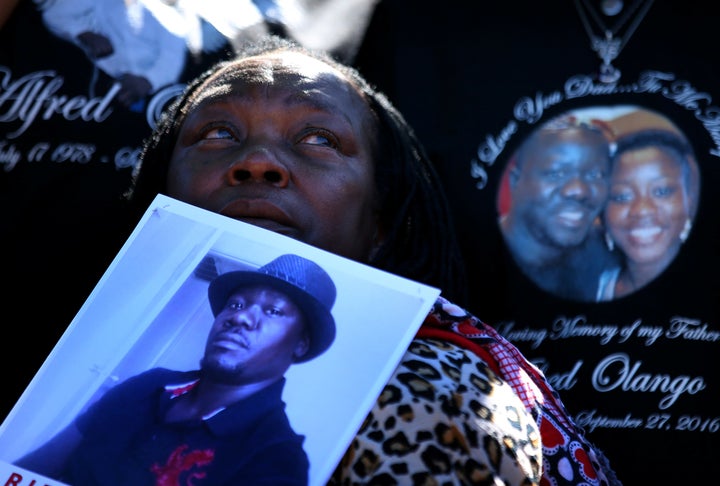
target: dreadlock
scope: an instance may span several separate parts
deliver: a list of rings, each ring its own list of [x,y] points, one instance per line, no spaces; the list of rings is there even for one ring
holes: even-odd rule
[[[445,296],[459,303],[465,300],[465,273],[448,204],[438,174],[414,132],[403,117],[382,94],[375,92],[367,98],[379,121],[377,156],[375,166],[375,177],[382,207],[381,226],[386,229],[386,241],[371,263],[374,266],[437,286],[442,289]]]
[[[126,196],[138,211],[148,206],[157,193],[166,193],[166,177],[172,152],[179,130],[185,119],[189,103],[208,78],[241,59],[275,51],[289,51],[302,53],[325,62],[345,75],[362,94],[375,118],[377,139],[373,146],[375,183],[380,209],[380,220],[384,241],[369,263],[374,267],[442,289],[443,295],[459,304],[464,305],[465,296],[465,273],[448,203],[437,172],[411,127],[386,96],[370,85],[357,70],[338,61],[325,52],[309,49],[284,38],[269,36],[241,48],[233,59],[222,61],[192,81],[181,95],[163,113],[154,131],[144,144],[140,160],[133,174],[133,185]]]

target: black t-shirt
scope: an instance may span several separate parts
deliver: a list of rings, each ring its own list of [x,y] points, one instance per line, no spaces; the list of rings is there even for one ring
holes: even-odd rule
[[[175,395],[193,386],[188,384],[198,379],[198,372],[184,372],[155,368],[134,376],[112,388],[76,420],[84,439],[68,460],[65,475],[58,478],[72,485],[102,484],[119,486],[156,484],[173,475],[177,484],[214,485],[245,484],[249,482],[306,485],[309,467],[307,454],[303,448],[305,437],[295,432],[288,419],[282,397],[285,380],[281,380],[227,407],[208,418],[166,422],[162,419],[170,407]]]
[[[718,274],[720,267],[720,232],[717,189],[720,179],[719,78],[720,54],[710,37],[717,20],[690,5],[654,3],[643,18],[636,17],[645,2],[624,2],[623,11],[612,17],[602,13],[599,2],[486,2],[447,6],[434,2],[386,1],[379,4],[356,63],[362,72],[392,99],[415,129],[434,160],[448,192],[470,279],[468,309],[503,333],[546,372],[570,413],[609,458],[620,479],[629,485],[658,481],[664,484],[695,484],[714,477],[711,471],[720,442],[720,373],[713,362],[720,345]],[[693,155],[685,157],[684,178],[658,184],[664,173],[643,179],[609,174],[608,202],[594,221],[600,233],[612,233],[606,251],[631,265],[643,256],[628,248],[623,258],[622,244],[653,249],[670,261],[642,288],[606,301],[565,299],[543,289],[505,244],[498,222],[512,201],[509,179],[517,152],[536,130],[570,120],[603,130],[614,144],[634,132],[659,130],[691,145]],[[595,36],[602,40],[606,29],[622,41],[618,57],[609,63],[621,71],[619,80],[604,83],[598,77],[602,61],[593,48],[576,6],[592,5],[605,30],[586,12]],[[637,214],[634,229],[621,230],[612,211],[641,199],[628,214]],[[580,220],[580,202],[543,220],[572,226]],[[546,172],[557,181],[569,176],[565,169]],[[564,190],[579,199],[581,182]],[[675,200],[681,190],[685,201],[668,206],[663,200]],[[682,215],[667,216],[661,208],[675,207]],[[683,238],[681,230],[686,219],[691,229]],[[668,242],[668,249],[657,250],[661,238]],[[600,278],[587,276],[592,286],[599,286]],[[586,275],[581,264],[572,278]],[[613,266],[607,264],[606,282]]]

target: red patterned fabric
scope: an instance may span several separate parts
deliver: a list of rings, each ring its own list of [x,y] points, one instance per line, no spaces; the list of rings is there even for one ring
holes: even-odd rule
[[[533,415],[540,430],[543,450],[543,474],[540,485],[620,485],[603,454],[595,449],[586,439],[583,432],[571,419],[557,393],[547,381],[541,371],[524,357],[517,348],[503,337],[494,329],[460,307],[440,297],[434,305],[417,334],[417,338],[440,338],[470,350],[483,359],[499,376],[510,384],[529,412]]]

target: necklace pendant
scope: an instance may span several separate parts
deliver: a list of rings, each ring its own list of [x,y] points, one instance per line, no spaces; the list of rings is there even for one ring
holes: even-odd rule
[[[600,66],[600,70],[598,79],[602,82],[608,84],[613,83],[619,80],[621,76],[620,70],[608,63],[604,63]]]
[[[602,60],[605,65],[609,65],[618,55],[622,46],[621,40],[614,38],[610,32],[606,32],[606,37],[603,39],[599,37],[593,36],[592,41],[592,48]]]
[[[602,61],[598,78],[601,82],[609,84],[617,82],[621,76],[621,72],[611,64],[615,60],[647,13],[654,0],[634,0],[628,7],[614,25],[607,26],[593,4],[600,2],[599,0],[575,0],[575,5],[584,28],[590,40],[591,46]],[[604,15],[613,16],[623,11],[623,0],[601,0]],[[598,26],[601,34],[596,35]],[[591,17],[594,22],[596,26],[591,25]]]
[[[604,39],[594,36],[592,39],[592,48],[598,55],[603,62],[600,68],[599,78],[602,83],[611,83],[615,82],[619,79],[621,74],[618,69],[611,65],[611,62],[616,59],[622,47],[622,41],[613,37],[612,32],[606,31],[606,35]]]

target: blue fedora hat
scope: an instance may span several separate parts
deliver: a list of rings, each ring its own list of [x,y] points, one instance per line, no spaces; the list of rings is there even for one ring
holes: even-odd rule
[[[308,361],[321,354],[334,342],[336,331],[335,322],[331,312],[336,296],[336,287],[329,275],[316,263],[294,254],[284,254],[254,271],[234,271],[221,274],[212,281],[208,288],[209,301],[214,317],[222,310],[231,294],[240,287],[257,284],[269,285],[287,295],[303,312],[310,338],[310,345],[307,353],[296,362]]]

